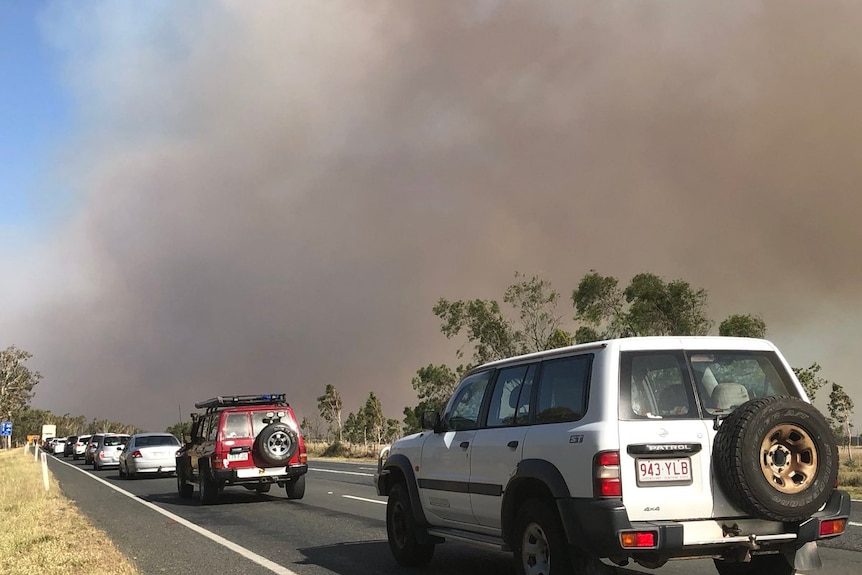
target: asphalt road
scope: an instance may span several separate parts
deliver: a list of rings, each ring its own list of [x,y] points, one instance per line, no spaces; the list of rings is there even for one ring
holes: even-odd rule
[[[196,500],[181,500],[176,493],[176,480],[172,477],[120,480],[116,469],[96,472],[77,460],[49,457],[49,466],[65,495],[76,503],[98,529],[103,530],[144,575],[181,574],[192,572],[249,575],[355,575],[362,574],[403,575],[410,572],[395,565],[386,542],[384,499],[376,496],[372,481],[374,465],[318,460],[311,461],[305,497],[299,501],[287,500],[283,490],[274,486],[270,494],[261,495],[237,487],[225,488],[218,505],[200,506]],[[430,566],[421,573],[429,575],[508,575],[513,573],[511,554],[494,549],[449,542],[438,546]],[[819,572],[831,575],[856,575],[862,571],[862,502],[853,503],[851,525],[843,536],[819,545],[825,568]],[[643,572],[672,575],[716,574],[710,560],[673,561],[655,572],[634,566],[617,569],[620,575]]]

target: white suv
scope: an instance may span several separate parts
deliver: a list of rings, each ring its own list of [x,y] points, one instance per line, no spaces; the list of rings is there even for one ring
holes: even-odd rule
[[[850,498],[836,487],[839,462],[836,445],[826,420],[810,403],[785,359],[771,342],[756,339],[711,337],[649,337],[620,339],[580,345],[506,359],[475,368],[464,377],[443,412],[423,416],[425,431],[400,439],[381,454],[376,479],[378,494],[388,496],[387,528],[390,547],[398,564],[419,565],[430,561],[436,544],[448,539],[496,544],[514,552],[517,573],[565,574],[603,571],[605,560],[622,566],[631,561],[654,569],[675,558],[709,557],[721,575],[783,575],[820,564],[814,541],[843,534],[850,509]]]

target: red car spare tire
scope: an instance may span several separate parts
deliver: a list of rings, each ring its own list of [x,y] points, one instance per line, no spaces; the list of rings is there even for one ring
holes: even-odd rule
[[[298,448],[298,438],[296,432],[284,423],[276,422],[266,426],[256,437],[254,447],[257,457],[269,465],[277,466],[286,465]]]
[[[797,522],[808,518],[828,500],[834,489],[838,472],[838,449],[830,428],[822,414],[810,404],[797,398],[780,396],[753,399],[736,408],[722,423],[715,438],[713,453],[713,467],[719,484],[731,501],[751,515],[774,521]]]

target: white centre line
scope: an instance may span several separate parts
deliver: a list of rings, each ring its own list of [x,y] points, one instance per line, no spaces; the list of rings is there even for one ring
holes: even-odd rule
[[[851,526],[858,527],[862,527],[862,523],[848,521],[848,524]]]
[[[346,495],[342,495],[343,498],[346,498],[356,500],[373,503],[385,505],[388,503],[383,501],[366,498],[356,496]]]
[[[120,488],[81,468],[61,460],[55,457],[56,461],[80,472],[139,503],[169,518],[173,521],[188,528],[205,537],[237,553],[247,559],[269,570],[278,575],[298,575],[298,574],[225,538],[220,536],[181,517],[165,510],[154,504],[144,500],[133,494]]]
[[[360,476],[373,477],[375,474],[348,471],[334,470],[333,469],[315,468],[309,467],[309,471],[313,471],[322,472],[343,474]]]

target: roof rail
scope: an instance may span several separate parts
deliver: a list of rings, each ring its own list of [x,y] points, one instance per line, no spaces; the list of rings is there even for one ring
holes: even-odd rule
[[[240,406],[267,405],[287,405],[286,394],[282,393],[276,393],[274,394],[236,395],[226,396],[219,396],[200,402],[195,403],[195,407],[199,409],[215,409],[219,407]]]

